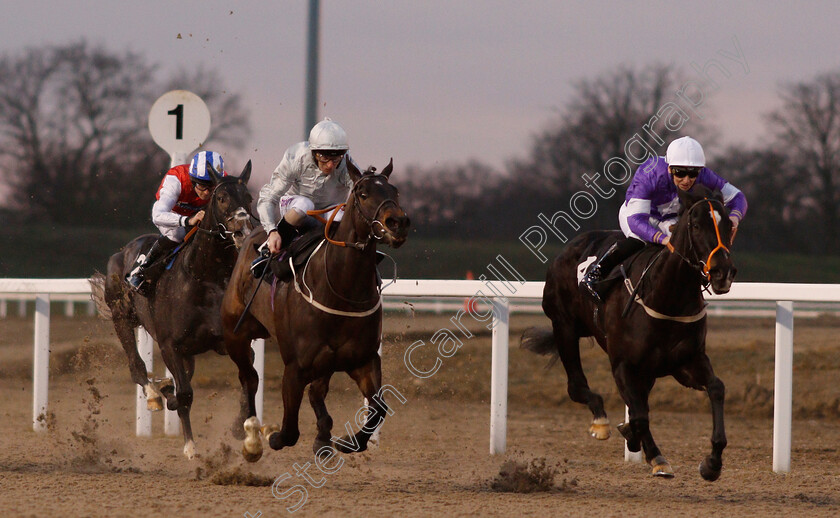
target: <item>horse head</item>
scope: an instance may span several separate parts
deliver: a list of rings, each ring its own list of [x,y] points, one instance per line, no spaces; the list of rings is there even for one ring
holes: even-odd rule
[[[253,229],[251,209],[252,197],[247,188],[251,172],[251,161],[249,160],[239,177],[224,176],[215,170],[210,163],[206,165],[214,183],[214,188],[211,201],[208,205],[206,217],[202,223],[206,222],[206,228],[212,232],[217,232],[223,238],[232,238],[233,242],[237,249],[241,248],[245,239]]]
[[[347,203],[349,213],[353,214],[353,223],[356,233],[361,236],[366,236],[382,242],[394,248],[398,248],[405,243],[410,225],[410,220],[399,204],[399,193],[397,188],[388,182],[393,169],[393,158],[388,165],[379,173],[372,167],[362,173],[351,161],[347,160],[348,171],[353,181],[354,185]]]
[[[732,232],[732,224],[728,217],[730,213],[724,204],[722,196],[718,191],[712,192],[703,186],[695,185],[689,192],[679,191],[681,206],[678,223],[673,236],[673,246],[682,257],[703,274],[710,284],[713,291],[717,294],[728,293],[737,270],[731,258],[729,247],[731,242]]]

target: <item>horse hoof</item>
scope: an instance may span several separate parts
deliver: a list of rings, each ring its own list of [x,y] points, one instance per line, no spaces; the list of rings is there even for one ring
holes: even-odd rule
[[[163,403],[161,397],[154,397],[147,400],[147,410],[153,412],[163,411]]]
[[[176,411],[178,408],[178,402],[176,397],[170,397],[172,398],[167,398],[167,402],[166,406],[168,410],[172,411]]]
[[[191,440],[186,443],[183,450],[184,454],[188,460],[193,460],[195,456],[195,443]]]
[[[261,427],[260,430],[263,437],[268,440],[270,436],[274,433],[280,433],[280,426],[276,424],[266,424]]]
[[[358,442],[355,440],[347,436],[342,438],[341,442],[335,443],[334,441],[333,445],[335,449],[342,453],[348,454],[355,453],[359,453],[367,450],[367,443]],[[357,449],[354,449],[348,446],[347,445],[351,444],[357,444]]]
[[[256,462],[262,457],[263,451],[261,445],[258,451],[254,452],[249,452],[246,446],[243,444],[242,453],[243,457],[247,462],[252,463]]]
[[[720,477],[722,465],[720,462],[716,462],[708,456],[699,466],[699,471],[703,479],[711,482],[716,481]]]
[[[611,434],[609,424],[609,420],[606,418],[596,418],[593,422],[589,429],[589,432],[592,437],[598,440],[608,440]]]
[[[270,447],[275,450],[281,450],[284,446],[281,435],[280,431],[275,431],[269,434],[268,441]]]
[[[656,477],[669,478],[674,478],[674,473],[669,463],[664,457],[660,455],[651,460],[650,463],[652,467],[651,475]]]

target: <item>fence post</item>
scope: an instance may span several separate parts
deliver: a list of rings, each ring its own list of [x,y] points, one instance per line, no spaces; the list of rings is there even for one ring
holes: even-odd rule
[[[68,300],[66,301],[65,302],[65,316],[69,318],[74,316],[74,303],[72,300]]]
[[[625,449],[625,462],[632,462],[639,463],[643,462],[643,458],[642,454],[643,450],[639,450],[638,452],[632,452],[628,449],[627,445],[627,441],[625,439],[624,443]],[[624,422],[629,424],[629,408],[625,405],[625,418]]]
[[[166,401],[163,401],[164,405],[164,434],[167,436],[175,436],[179,435],[181,430],[179,417],[178,416],[177,411],[169,410],[166,406]],[[165,377],[173,380],[174,385],[174,378],[167,367],[165,370]]]
[[[778,301],[776,305],[775,362],[774,422],[773,441],[773,471],[777,473],[788,473],[790,469],[792,417],[792,387],[793,365],[793,301]]]
[[[151,437],[152,433],[152,417],[151,412],[147,409],[146,396],[142,387],[137,384],[136,391],[136,436],[141,437]],[[153,341],[151,337],[142,326],[136,329],[136,339],[138,352],[146,367],[147,377],[153,370]]]
[[[509,324],[509,301],[505,299],[499,299],[493,298],[492,303],[494,308],[493,315],[492,344],[491,389],[490,455],[505,453],[506,445],[507,391],[508,387]]]
[[[25,318],[27,315],[27,301],[25,298],[21,298],[18,303],[18,313],[21,318]]]
[[[0,299],[0,318],[6,318],[7,316],[7,303],[6,299]]]
[[[253,366],[257,372],[259,381],[258,385],[258,389],[255,396],[255,404],[258,421],[264,424],[263,417],[264,380],[265,358],[264,352],[265,350],[265,339],[257,339],[252,341],[252,348],[254,352],[254,359]]]
[[[33,384],[33,429],[37,432],[46,431],[47,426],[48,385],[49,381],[49,334],[50,312],[50,294],[37,294],[35,302],[34,337]],[[20,302],[25,305],[25,300]]]

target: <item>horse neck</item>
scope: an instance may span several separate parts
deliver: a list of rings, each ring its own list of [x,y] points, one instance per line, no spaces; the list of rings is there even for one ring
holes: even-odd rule
[[[222,240],[217,235],[206,232],[218,226],[208,207],[208,211],[205,218],[199,225],[199,229],[195,233],[184,251],[184,257],[181,266],[197,279],[205,281],[217,281],[227,279],[231,273],[235,256],[234,247],[226,240]]]
[[[666,252],[657,269],[652,269],[649,284],[652,288],[645,297],[646,302],[657,307],[672,307],[673,311],[688,310],[699,310],[698,305],[703,306],[702,287],[702,278],[697,269],[690,265],[683,257],[691,259],[686,243],[678,238],[674,244],[676,252],[672,253]]]
[[[373,239],[368,240],[368,234],[360,235],[353,226],[353,213],[349,210],[343,217],[335,234],[332,239],[349,243],[363,243],[367,241],[366,246],[360,250],[352,246],[338,246],[327,243],[323,252],[324,256],[318,263],[324,266],[329,277],[329,282],[333,289],[343,296],[353,293],[353,297],[346,297],[355,300],[364,300],[372,296],[376,290],[375,273],[375,257],[376,245]],[[325,294],[330,292],[328,286]]]

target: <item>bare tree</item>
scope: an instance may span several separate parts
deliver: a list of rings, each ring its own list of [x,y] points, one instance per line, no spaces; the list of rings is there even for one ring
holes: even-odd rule
[[[240,96],[227,91],[223,79],[218,72],[200,66],[194,70],[181,70],[168,80],[166,91],[177,89],[187,89],[202,98],[211,110],[212,118],[212,125],[210,134],[207,139],[210,144],[216,143],[233,148],[244,148],[251,133],[249,118],[249,114],[242,104],[242,100]]]
[[[800,184],[807,187],[803,203],[811,203],[817,210],[817,217],[810,224],[818,223],[823,232],[823,249],[836,253],[840,252],[840,230],[838,226],[838,204],[840,197],[837,184],[840,179],[840,71],[821,75],[809,82],[802,82],[783,87],[781,94],[782,107],[769,115],[769,120],[773,126],[780,151],[789,157],[793,168],[792,173]]]
[[[148,111],[156,98],[166,91],[156,79],[156,68],[134,52],[114,53],[100,47],[92,47],[83,41],[67,45],[28,48],[18,54],[0,56],[0,162],[9,190],[7,204],[28,214],[28,218],[53,222],[94,224],[143,221],[148,219],[154,188],[169,165],[169,158],[153,142],[147,128]],[[248,133],[247,116],[240,107],[238,95],[227,94],[205,97],[212,112],[217,104],[224,109],[213,118],[217,128],[223,128],[228,142],[241,144]],[[221,93],[225,87],[217,80],[214,85]]]
[[[609,159],[625,157],[627,144],[634,138],[638,141],[637,153],[643,146],[659,154],[663,154],[667,142],[685,133],[686,128],[692,128],[695,135],[703,132],[702,121],[691,113],[688,106],[679,103],[678,93],[685,81],[680,72],[673,66],[656,64],[639,69],[622,67],[592,79],[583,79],[575,84],[572,98],[554,122],[544,131],[534,137],[529,156],[513,163],[511,178],[518,182],[517,191],[531,190],[544,195],[549,193],[559,200],[587,186],[582,176],[599,174],[604,178],[603,170]],[[617,209],[623,200],[624,186],[612,186],[603,179],[604,190],[615,189],[615,194],[605,201],[589,224],[601,228],[617,228]]]

